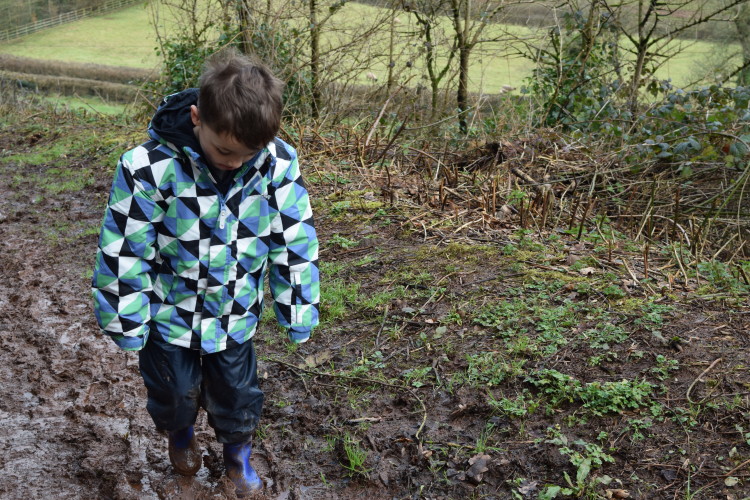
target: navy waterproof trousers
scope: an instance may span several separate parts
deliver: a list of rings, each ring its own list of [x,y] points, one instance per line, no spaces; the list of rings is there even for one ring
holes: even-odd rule
[[[240,443],[249,441],[258,422],[263,402],[263,394],[258,386],[255,351],[252,340],[223,351],[203,355],[198,351],[167,343],[156,335],[152,335],[139,353],[139,366],[148,394],[147,409],[158,430],[167,431],[181,430],[194,424],[200,407],[206,410],[209,424],[213,428],[220,443]]]

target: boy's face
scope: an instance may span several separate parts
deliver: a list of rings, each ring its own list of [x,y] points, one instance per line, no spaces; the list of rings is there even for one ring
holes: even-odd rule
[[[220,170],[234,170],[239,168],[245,163],[254,157],[260,149],[251,149],[244,144],[238,141],[232,136],[225,133],[219,135],[200,120],[198,108],[194,105],[191,108],[191,118],[194,125],[194,132],[200,144],[207,161],[212,166]]]

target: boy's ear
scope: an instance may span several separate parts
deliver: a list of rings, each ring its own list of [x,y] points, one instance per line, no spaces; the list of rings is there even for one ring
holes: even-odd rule
[[[199,126],[200,124],[199,111],[196,105],[191,105],[190,110],[191,119],[194,126]]]

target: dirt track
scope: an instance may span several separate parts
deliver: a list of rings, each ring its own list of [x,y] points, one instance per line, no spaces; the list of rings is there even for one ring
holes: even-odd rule
[[[201,411],[196,429],[204,454],[204,466],[194,480],[173,474],[166,452],[166,437],[156,432],[145,408],[145,389],[139,374],[137,354],[124,352],[98,333],[90,299],[90,278],[97,238],[92,229],[99,225],[111,181],[111,169],[90,168],[98,177],[83,191],[54,193],[39,188],[33,183],[36,175],[44,176],[50,165],[23,167],[24,181],[0,183],[0,276],[0,376],[5,397],[0,400],[0,443],[4,452],[0,460],[0,497],[11,499],[42,498],[140,498],[234,498],[233,487],[224,477],[221,450]],[[326,483],[325,472],[342,470],[324,436],[333,420],[353,418],[310,393],[297,372],[282,364],[259,361],[259,371],[268,402],[262,418],[264,437],[255,440],[254,464],[266,483],[266,498],[390,498],[409,489],[409,485],[394,483],[391,493],[383,484],[389,482],[388,461],[381,464],[377,482],[369,484],[344,478],[332,486]],[[40,139],[39,134],[19,138],[6,129],[0,144],[7,151],[30,150]],[[267,329],[257,340],[261,355],[282,354],[287,345]],[[314,351],[326,351],[325,346],[311,342],[298,351],[296,359],[303,359]],[[0,166],[1,175],[8,180],[18,172],[13,164]],[[388,414],[401,416],[401,411],[390,407]],[[333,339],[338,344],[348,343],[348,339]],[[406,415],[417,426],[420,419]]]

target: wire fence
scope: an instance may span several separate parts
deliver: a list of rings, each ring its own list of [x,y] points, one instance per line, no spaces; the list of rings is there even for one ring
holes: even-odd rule
[[[17,27],[0,31],[0,42],[10,40],[31,34],[42,30],[96,15],[118,10],[139,3],[143,3],[145,0],[108,0],[97,6],[78,9],[60,14],[55,16]]]

